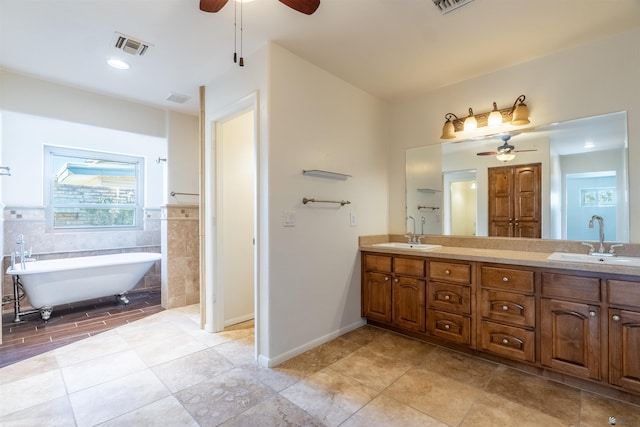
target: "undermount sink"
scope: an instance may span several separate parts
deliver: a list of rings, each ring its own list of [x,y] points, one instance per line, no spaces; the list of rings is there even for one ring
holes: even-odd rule
[[[416,243],[392,242],[388,242],[384,243],[380,243],[374,244],[371,246],[381,247],[385,247],[401,249],[407,249],[421,251],[426,251],[437,248],[441,248],[441,245],[428,244]]]
[[[616,256],[610,256],[595,254],[591,255],[587,254],[573,253],[553,252],[547,259],[555,261],[560,261],[584,263],[612,265],[619,266],[640,267],[640,257]]]

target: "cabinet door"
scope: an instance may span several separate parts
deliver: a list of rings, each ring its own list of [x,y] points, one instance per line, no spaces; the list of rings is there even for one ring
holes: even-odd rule
[[[363,303],[364,307],[363,312],[364,316],[370,319],[386,323],[391,323],[391,275],[372,272],[366,272],[364,277],[363,298]]]
[[[393,324],[406,329],[419,332],[425,332],[426,328],[426,303],[426,281],[418,279],[400,276],[396,276],[393,280],[392,292],[393,310]]]
[[[609,327],[610,383],[624,388],[640,394],[640,313],[621,310],[610,309],[609,312]]]
[[[600,380],[600,316],[599,307],[586,304],[543,298],[541,302],[541,361],[544,365],[573,375]]]

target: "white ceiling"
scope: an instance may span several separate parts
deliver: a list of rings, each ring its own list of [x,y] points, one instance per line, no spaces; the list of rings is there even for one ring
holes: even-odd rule
[[[393,100],[425,92],[639,26],[640,22],[640,0],[476,0],[444,16],[430,0],[323,0],[315,14],[309,16],[293,11],[277,0],[256,0],[243,5],[243,52],[245,59],[270,39],[324,69],[382,99]],[[234,37],[234,4],[232,0],[217,14],[199,12],[198,0],[0,0],[0,66],[8,70],[76,87],[189,113],[198,112],[198,88],[233,67]],[[117,51],[111,44],[115,31],[153,44],[152,48],[141,58]],[[106,65],[106,59],[118,55],[133,65],[129,71],[114,70]],[[183,105],[164,101],[171,91],[188,95],[193,98]],[[253,66],[247,59],[244,68]]]

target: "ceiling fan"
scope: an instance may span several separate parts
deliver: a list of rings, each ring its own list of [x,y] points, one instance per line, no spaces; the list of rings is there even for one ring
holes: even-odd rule
[[[280,2],[297,11],[304,14],[311,15],[316,11],[320,4],[320,0],[279,0]],[[229,0],[200,0],[200,11],[216,13],[223,8]]]
[[[520,150],[515,150],[515,147],[508,143],[512,136],[511,134],[505,134],[500,137],[504,144],[497,147],[496,151],[489,151],[481,152],[477,153],[478,156],[495,155],[498,160],[505,162],[512,160],[516,157],[514,153],[523,152],[537,151],[536,149]]]

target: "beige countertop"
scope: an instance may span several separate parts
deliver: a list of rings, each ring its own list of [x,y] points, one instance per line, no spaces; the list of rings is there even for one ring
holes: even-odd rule
[[[554,269],[561,269],[599,273],[640,276],[640,267],[585,263],[566,261],[557,261],[547,259],[552,252],[529,251],[508,249],[482,248],[451,246],[443,245],[437,248],[426,250],[419,250],[374,246],[373,243],[381,243],[389,240],[368,241],[361,239],[360,246],[361,251],[377,253],[384,253],[422,257],[496,263]]]

